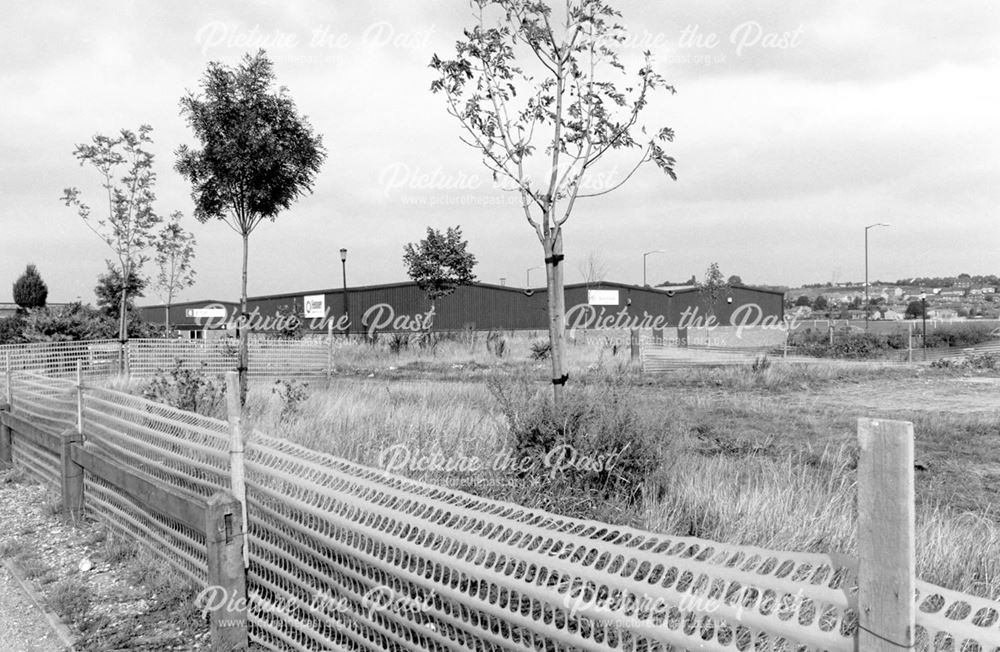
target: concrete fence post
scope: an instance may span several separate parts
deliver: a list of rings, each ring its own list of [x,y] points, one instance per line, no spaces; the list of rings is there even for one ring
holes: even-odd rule
[[[630,329],[630,358],[632,362],[636,363],[640,361],[641,354],[640,353],[640,332],[638,328]]]
[[[6,403],[9,409],[11,409],[13,396],[13,377],[10,359],[10,350],[5,351],[5,381],[6,385],[5,389],[6,397]]]
[[[885,652],[912,648],[915,641],[915,514],[913,425],[909,422],[861,418],[857,421],[860,456],[858,467],[858,595],[859,617],[858,650]]]
[[[210,497],[207,503],[205,528],[208,575],[208,587],[223,597],[223,603],[211,611],[210,622],[211,650],[216,651],[236,651],[248,649],[246,580],[243,553],[245,547],[244,526],[240,501],[225,492],[219,492]]]
[[[82,436],[84,432],[83,423],[84,389],[83,381],[82,364],[82,360],[77,360],[76,365],[76,423],[77,431]]]
[[[326,373],[327,383],[329,384],[332,376],[333,362],[333,349],[334,345],[333,338],[333,323],[332,319],[328,319],[327,324],[328,324],[327,335],[327,356]]]

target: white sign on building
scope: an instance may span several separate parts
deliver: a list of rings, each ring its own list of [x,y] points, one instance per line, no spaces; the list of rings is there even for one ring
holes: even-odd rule
[[[592,289],[588,291],[588,304],[593,305],[619,305],[619,290],[598,290]]]
[[[189,308],[185,309],[185,316],[189,318],[224,318],[227,314],[226,308],[222,306],[214,306],[216,307],[196,308]]]
[[[317,318],[325,316],[325,295],[309,295],[304,297],[304,314],[305,318]]]

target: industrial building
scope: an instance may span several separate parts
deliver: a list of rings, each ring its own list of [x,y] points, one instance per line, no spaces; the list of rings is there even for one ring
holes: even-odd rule
[[[457,288],[454,293],[433,303],[414,282],[319,290],[253,297],[248,298],[248,323],[254,332],[273,332],[287,327],[297,319],[306,333],[358,333],[418,331],[428,327],[433,331],[484,330],[544,330],[548,328],[546,288],[524,289],[478,282]],[[652,287],[610,282],[565,285],[567,329],[678,328],[705,326],[707,320],[725,326],[783,319],[783,292],[744,286],[729,286],[718,293],[714,300],[696,286]],[[176,303],[169,308],[171,327],[194,338],[235,334],[240,314],[238,301],[205,300]],[[163,325],[166,311],[163,304],[139,308],[143,320]]]

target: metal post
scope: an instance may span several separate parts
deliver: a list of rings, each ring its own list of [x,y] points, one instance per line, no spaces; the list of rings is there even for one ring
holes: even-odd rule
[[[77,360],[76,365],[76,383],[77,405],[77,431],[82,437],[84,432],[83,427],[83,387],[82,360]]]
[[[12,388],[12,372],[10,360],[10,350],[5,351],[5,358],[6,402],[9,410],[12,408],[12,397],[13,393]]]
[[[922,334],[922,338],[923,360],[926,360],[926,320],[927,316],[926,305],[926,297],[922,295],[921,297],[922,311],[922,321],[923,325]]]
[[[869,274],[868,267],[868,231],[870,227],[865,227],[865,299],[864,303],[865,317],[865,330],[868,331],[869,311],[869,287],[868,274]]]
[[[342,269],[343,291],[342,297],[343,309],[343,313],[345,317],[345,327],[344,331],[345,337],[349,336],[350,332],[349,310],[346,280],[346,260],[347,250],[343,247],[340,251],[342,263]]]

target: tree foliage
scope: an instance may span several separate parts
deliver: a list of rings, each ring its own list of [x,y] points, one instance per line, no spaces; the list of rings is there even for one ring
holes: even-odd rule
[[[94,289],[98,307],[107,315],[121,322],[121,311],[120,297],[124,295],[128,298],[125,304],[126,316],[135,312],[135,298],[144,296],[144,292],[148,284],[148,280],[140,276],[134,267],[130,267],[128,282],[123,289],[122,275],[117,267],[108,262],[108,270],[99,276],[97,285]]]
[[[475,256],[467,250],[468,243],[462,236],[461,228],[457,226],[449,228],[443,233],[428,226],[426,238],[416,243],[410,243],[405,246],[403,260],[409,276],[427,296],[432,304],[438,299],[452,294],[458,286],[470,284],[476,280],[473,269],[477,261]]]
[[[697,284],[698,290],[702,297],[706,305],[709,314],[714,314],[715,305],[729,289],[729,285],[726,280],[726,278],[720,271],[718,263],[712,262],[706,270],[704,279]]]
[[[177,293],[193,285],[196,273],[192,267],[195,242],[194,235],[184,230],[180,223],[182,215],[179,211],[172,214],[170,219],[158,233],[154,245],[156,253],[155,262],[158,267],[155,289],[165,303],[165,333],[170,333],[169,310]]]
[[[796,300],[794,304],[796,307],[805,306],[811,306],[811,301],[808,295],[800,295]]]
[[[150,125],[141,125],[136,133],[124,128],[117,137],[95,135],[90,144],[78,144],[73,154],[82,165],[89,164],[100,173],[108,204],[108,216],[94,220],[89,205],[82,202],[80,190],[74,187],[65,189],[62,199],[67,206],[75,208],[85,224],[111,248],[115,255],[119,278],[130,278],[140,270],[147,258],[145,252],[151,244],[154,229],[162,221],[153,208],[156,175],[152,168],[154,156],[146,149],[152,142]],[[129,332],[126,318],[129,295],[125,291],[118,298],[119,338],[124,340]],[[129,286],[120,286],[127,291]]]
[[[308,119],[300,115],[284,87],[274,88],[276,79],[272,63],[261,49],[254,55],[247,54],[237,66],[229,67],[219,62],[211,62],[201,82],[201,94],[189,93],[180,100],[181,112],[200,144],[200,150],[183,145],[177,151],[176,170],[190,182],[195,206],[194,215],[200,222],[221,219],[241,236],[243,245],[241,291],[242,313],[247,313],[247,268],[249,236],[264,219],[274,220],[281,211],[290,208],[295,200],[310,191],[325,156],[321,136],[314,134]],[[242,329],[239,361],[241,401],[246,399],[247,329]]]
[[[48,287],[38,272],[35,264],[28,264],[24,272],[15,282],[12,289],[14,301],[20,308],[25,309],[40,308],[45,306],[48,294]]]
[[[904,314],[905,318],[910,319],[918,319],[924,317],[925,303],[919,300],[911,300],[908,304]]]
[[[562,230],[579,199],[607,194],[624,184],[643,163],[652,163],[674,179],[674,161],[663,148],[674,136],[667,126],[647,130],[639,120],[655,91],[674,91],[654,69],[650,52],[631,79],[618,53],[626,37],[620,14],[603,0],[568,0],[557,15],[546,3],[533,0],[472,0],[475,23],[456,44],[454,59],[433,56],[429,65],[438,73],[430,88],[445,97],[447,110],[464,129],[463,142],[476,150],[494,178],[519,194],[523,215],[541,243],[545,260],[554,398],[558,408],[567,376],[563,374],[565,309]],[[608,186],[584,191],[586,180],[600,163],[631,149],[639,152],[626,175]]]
[[[823,295],[819,295],[813,300],[812,306],[814,309],[820,311],[829,309],[829,302],[827,298]]]

